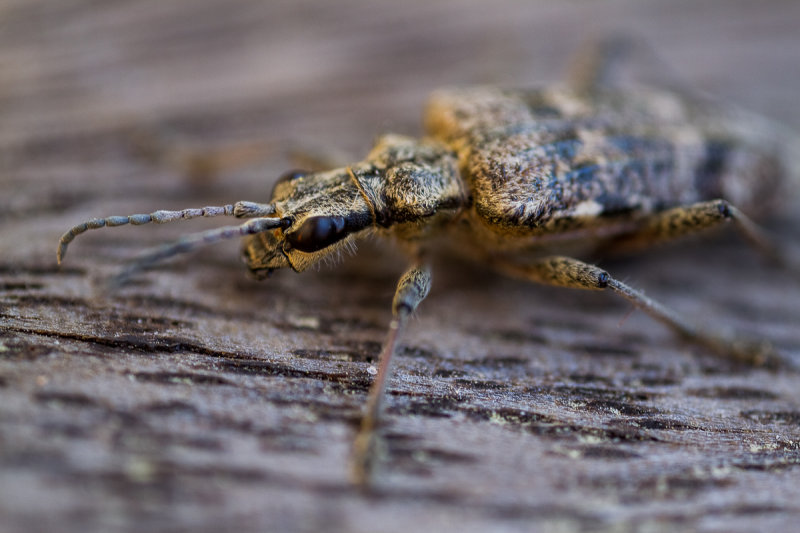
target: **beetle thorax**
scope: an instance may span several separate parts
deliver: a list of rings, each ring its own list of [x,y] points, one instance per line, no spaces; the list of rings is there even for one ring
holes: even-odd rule
[[[452,218],[465,206],[467,195],[458,171],[456,155],[440,143],[425,139],[421,140],[395,135],[382,136],[364,161],[354,165],[325,172],[298,175],[276,184],[271,204],[275,206],[275,215],[285,221],[283,227],[248,238],[245,244],[244,257],[251,269],[259,275],[285,266],[301,272],[324,258],[340,252],[354,239],[376,229],[405,241],[423,239]]]
[[[351,168],[361,191],[373,210],[375,225],[403,238],[423,237],[454,217],[466,204],[468,195],[459,173],[457,155],[439,142],[429,139],[416,139],[398,135],[385,135],[379,139],[374,148],[363,162]]]

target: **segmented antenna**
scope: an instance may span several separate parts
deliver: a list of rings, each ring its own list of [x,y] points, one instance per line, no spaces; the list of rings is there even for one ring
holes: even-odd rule
[[[273,217],[271,218],[256,218],[238,226],[227,226],[187,235],[174,242],[155,248],[136,259],[108,281],[111,286],[118,286],[122,284],[132,275],[174,255],[190,252],[201,247],[222,241],[263,232],[271,229],[288,226],[289,219]]]
[[[57,261],[60,266],[66,253],[68,245],[73,241],[75,237],[89,230],[130,224],[135,225],[141,225],[153,222],[158,224],[201,217],[234,216],[241,218],[248,218],[271,215],[276,211],[274,205],[268,204],[260,204],[252,202],[239,202],[235,203],[222,206],[211,206],[175,211],[161,210],[148,214],[138,214],[127,216],[115,216],[99,219],[95,218],[77,225],[62,235],[59,241],[57,256]]]

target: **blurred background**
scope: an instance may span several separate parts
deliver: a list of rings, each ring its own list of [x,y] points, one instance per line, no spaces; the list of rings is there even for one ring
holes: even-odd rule
[[[77,199],[100,193],[130,198],[132,185],[157,187],[196,167],[194,186],[204,185],[202,178],[224,174],[225,184],[206,190],[208,196],[257,194],[256,199],[291,161],[287,156],[300,149],[360,159],[376,135],[386,131],[419,135],[424,101],[431,90],[441,86],[479,84],[525,87],[560,82],[570,57],[587,41],[614,35],[628,36],[641,45],[621,71],[621,79],[682,86],[706,91],[797,127],[800,123],[798,54],[800,50],[800,3],[790,0],[569,1],[565,2],[500,0],[493,3],[457,0],[392,2],[387,1],[239,0],[66,0],[62,1],[4,0],[0,5],[0,164],[4,170],[0,183],[10,192],[35,183],[43,189],[26,197],[8,194],[0,202],[0,218],[56,204],[64,211]],[[247,153],[233,160],[260,164],[221,165],[237,172],[214,172],[214,162],[192,160],[199,151],[223,150],[233,145]],[[128,157],[124,180],[108,165],[122,157]],[[28,256],[34,250],[14,246],[9,252],[15,257]],[[63,164],[63,157],[89,164],[80,169]]]
[[[369,500],[348,485],[346,459],[365,389],[366,370],[383,338],[393,286],[405,263],[394,255],[376,263],[350,260],[340,270],[283,277],[267,286],[244,280],[234,242],[154,272],[120,294],[92,297],[91,278],[108,275],[143,248],[217,222],[100,232],[78,239],[63,270],[55,270],[55,241],[64,230],[87,217],[266,199],[272,181],[296,163],[298,151],[338,159],[361,159],[375,136],[388,131],[418,135],[426,96],[441,86],[481,84],[527,87],[561,82],[571,56],[588,40],[623,34],[643,45],[620,70],[621,80],[683,86],[711,93],[800,129],[800,2],[793,0],[406,0],[0,0],[0,531],[222,531],[229,527],[294,531],[530,530],[624,529],[738,531],[791,528],[800,515],[796,490],[798,379],[719,367],[690,353],[658,325],[606,299],[497,280],[466,268],[440,275],[397,363],[404,378],[393,384],[393,458],[384,479],[393,491]],[[734,238],[677,255],[649,255],[623,274],[681,310],[767,336],[783,347],[799,349],[796,289]],[[771,227],[788,242],[796,242],[797,217],[790,207]],[[450,391],[463,395],[449,405]]]
[[[625,73],[638,80],[684,84],[710,92],[792,124],[800,123],[798,67],[800,4],[790,0],[567,1],[563,2],[501,0],[491,3],[456,0],[395,2],[352,0],[339,1],[163,0],[68,0],[64,1],[6,0],[0,6],[0,146],[11,146],[143,124],[176,128],[193,139],[251,136],[274,142],[301,139],[362,154],[372,136],[386,129],[417,133],[422,105],[431,89],[448,85],[487,84],[530,86],[558,82],[572,53],[587,39],[623,34],[643,42],[646,49],[632,60]]]

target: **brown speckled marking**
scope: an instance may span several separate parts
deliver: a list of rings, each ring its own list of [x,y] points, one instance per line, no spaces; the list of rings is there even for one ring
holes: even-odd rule
[[[594,290],[610,290],[690,340],[728,358],[753,364],[783,364],[787,362],[766,343],[742,341],[704,330],[597,267],[567,256],[614,249],[637,248],[734,220],[746,238],[779,260],[784,258],[734,204],[753,214],[769,210],[779,197],[783,173],[783,138],[765,120],[725,106],[654,89],[612,90],[580,83],[573,88],[515,91],[489,87],[441,91],[433,94],[426,113],[427,136],[421,139],[385,134],[362,162],[325,172],[292,173],[276,183],[269,203],[240,202],[225,206],[96,219],[75,226],[59,240],[59,263],[72,239],[89,229],[126,224],[158,223],[187,218],[228,215],[249,219],[246,223],[192,235],[145,255],[122,272],[124,278],[163,259],[225,239],[244,236],[243,260],[259,278],[286,267],[300,272],[349,248],[354,239],[374,233],[400,242],[414,264],[401,278],[394,300],[392,320],[355,447],[354,468],[357,483],[368,484],[377,456],[381,405],[397,341],[413,311],[429,292],[431,277],[427,256],[443,246],[492,265],[499,271],[543,284]]]
[[[628,218],[642,218],[664,209],[719,198],[730,199],[747,212],[761,213],[770,208],[778,197],[781,178],[780,140],[763,133],[770,130],[754,118],[751,131],[737,121],[746,120],[741,112],[711,104],[705,107],[672,94],[650,89],[624,92],[603,90],[585,96],[565,90],[511,91],[488,87],[437,92],[431,99],[426,120],[429,132],[458,152],[460,167],[473,199],[467,218],[472,226],[482,224],[505,241],[507,236],[524,237],[566,231],[583,224],[572,219],[590,219],[594,228]],[[480,246],[491,248],[493,243],[479,242]]]

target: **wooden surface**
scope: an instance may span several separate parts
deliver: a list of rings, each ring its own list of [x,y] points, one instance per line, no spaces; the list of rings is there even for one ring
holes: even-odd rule
[[[740,368],[680,343],[664,329],[609,295],[534,287],[444,259],[436,265],[434,289],[402,342],[388,401],[388,453],[370,496],[348,484],[347,455],[390,313],[391,291],[406,262],[394,251],[370,242],[335,268],[298,275],[284,271],[263,284],[247,278],[232,242],[151,271],[114,293],[101,282],[143,248],[216,224],[216,220],[93,232],[76,240],[62,270],[55,267],[55,243],[63,230],[88,217],[266,199],[272,180],[293,164],[286,154],[300,146],[362,156],[381,131],[419,134],[421,107],[428,92],[438,86],[482,83],[521,86],[557,81],[571,52],[588,36],[631,31],[654,48],[625,70],[622,77],[687,83],[800,127],[799,3],[786,1],[628,2],[341,2],[6,0],[0,7],[0,532],[74,531],[602,531],[786,531],[800,522],[800,375]],[[800,360],[800,286],[792,276],[767,264],[730,233],[602,266],[691,317],[768,339]],[[188,173],[183,155],[253,140],[265,154],[263,161],[206,178]],[[796,202],[769,223],[781,240],[800,250]],[[166,161],[145,157],[145,146],[170,146]]]

